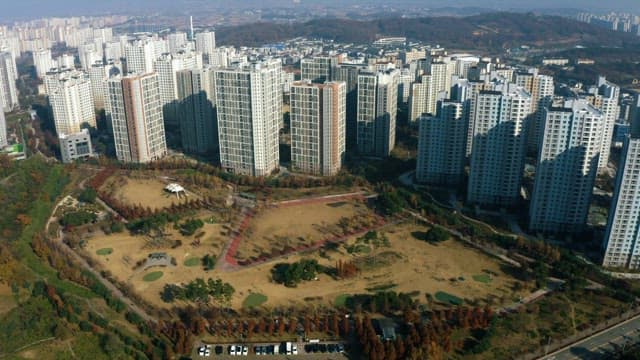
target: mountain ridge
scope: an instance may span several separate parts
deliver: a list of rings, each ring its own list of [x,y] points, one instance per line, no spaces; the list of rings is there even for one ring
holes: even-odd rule
[[[545,46],[561,44],[564,46],[578,44],[585,46],[640,46],[640,37],[627,33],[616,32],[564,17],[529,13],[494,12],[462,17],[384,18],[367,21],[340,19],[316,19],[301,23],[280,24],[264,22],[221,28],[216,32],[219,44],[242,46],[257,46],[298,37],[319,38],[347,43],[369,43],[382,36],[406,36],[408,40],[421,41],[461,49],[481,49],[498,50],[523,45]]]

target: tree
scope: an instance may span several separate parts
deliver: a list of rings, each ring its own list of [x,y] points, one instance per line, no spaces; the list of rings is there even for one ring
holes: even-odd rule
[[[436,243],[448,240],[450,236],[450,235],[447,231],[442,228],[438,226],[435,226],[430,229],[429,229],[425,235],[424,240],[431,243]]]
[[[105,353],[109,354],[110,358],[116,359],[123,358],[124,355],[123,351],[124,345],[120,339],[115,335],[110,332],[106,332],[101,339],[101,346]]]
[[[214,256],[207,254],[202,259],[202,263],[206,271],[207,270],[208,271],[214,269],[216,263],[216,259]]]
[[[393,215],[403,210],[404,200],[401,198],[396,189],[389,185],[383,185],[380,190],[378,196],[377,203],[378,207],[381,212],[386,215]]]
[[[97,193],[95,189],[91,187],[87,187],[79,194],[78,199],[79,201],[87,203],[95,203],[96,197],[97,197]]]
[[[198,229],[203,227],[204,226],[204,222],[200,219],[189,219],[180,225],[180,233],[183,235],[188,236],[192,236]]]
[[[315,279],[317,274],[321,267],[316,260],[301,260],[301,261],[289,264],[287,263],[279,263],[274,266],[271,271],[272,277],[275,282],[283,284],[288,287],[294,287],[302,281],[307,281]]]

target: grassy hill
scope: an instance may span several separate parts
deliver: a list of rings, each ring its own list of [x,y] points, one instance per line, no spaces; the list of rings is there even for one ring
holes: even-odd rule
[[[399,18],[389,18],[367,21],[361,21],[338,19],[318,19],[303,23],[284,24],[258,23],[218,29],[217,34],[219,44],[238,45],[258,45],[285,40],[300,36],[311,38],[321,38],[350,43],[369,43],[382,36],[405,36],[410,40],[418,40],[460,49],[477,49],[498,50],[516,45],[553,46],[579,44],[592,46],[596,45],[619,46],[636,46],[640,44],[640,38],[630,34],[615,32],[585,23],[562,17],[519,13],[490,13],[466,17],[436,17],[405,19]]]

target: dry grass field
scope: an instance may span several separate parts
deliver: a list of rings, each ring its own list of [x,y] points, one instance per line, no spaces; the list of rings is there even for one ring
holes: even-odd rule
[[[389,239],[389,247],[380,247],[365,255],[349,255],[342,246],[337,251],[327,251],[321,257],[318,252],[304,256],[295,255],[277,262],[292,262],[305,258],[314,258],[324,265],[333,267],[338,260],[348,261],[359,258],[362,263],[368,263],[367,268],[357,277],[346,280],[335,280],[326,275],[320,275],[317,281],[303,282],[295,288],[290,288],[271,282],[270,271],[276,261],[233,272],[218,274],[223,280],[232,284],[237,291],[233,301],[234,307],[241,308],[242,301],[251,293],[258,293],[266,295],[268,299],[264,306],[316,305],[320,304],[331,305],[339,295],[348,294],[366,293],[373,288],[387,288],[394,291],[406,293],[420,291],[420,295],[416,299],[426,303],[426,293],[433,295],[440,290],[464,299],[485,301],[490,295],[509,303],[518,298],[519,294],[513,292],[512,287],[516,281],[502,270],[502,265],[499,261],[463,244],[456,240],[449,240],[435,245],[416,239],[412,233],[427,231],[426,227],[410,224],[402,224],[380,231]],[[473,280],[474,275],[484,274],[488,272],[492,274],[490,283],[485,283]],[[351,239],[347,246],[356,242]]]
[[[494,304],[511,303],[522,295],[511,290],[516,280],[503,271],[504,264],[456,240],[448,240],[434,245],[417,239],[429,228],[408,222],[383,228],[378,234],[387,238],[386,244],[377,246],[367,245],[368,251],[350,252],[346,251],[361,243],[354,237],[336,249],[315,251],[311,253],[293,255],[273,261],[228,272],[217,270],[205,272],[202,266],[189,266],[187,260],[207,254],[219,255],[228,239],[221,234],[222,226],[207,224],[203,229],[206,233],[200,246],[194,247],[187,241],[183,240],[183,245],[175,249],[166,248],[158,249],[146,246],[146,237],[123,234],[96,237],[89,240],[85,251],[120,280],[130,283],[136,291],[151,303],[161,307],[168,307],[172,304],[162,303],[159,294],[166,283],[185,283],[197,278],[219,278],[233,285],[236,291],[231,303],[234,308],[240,309],[247,296],[253,293],[265,295],[268,299],[262,306],[266,307],[283,306],[307,306],[332,305],[338,297],[348,294],[366,293],[379,289],[418,294],[414,298],[426,304],[427,295],[442,291],[467,300],[476,300],[485,304],[489,296],[494,298]],[[259,246],[266,246],[274,234],[285,234],[289,231],[301,234],[318,236],[313,225],[319,217],[328,222],[361,210],[353,203],[336,207],[327,207],[326,203],[304,207],[309,214],[302,216],[295,207],[281,208],[258,219],[256,228],[264,238],[252,237],[244,242],[258,241]],[[271,281],[270,272],[275,263],[297,261],[303,258],[312,258],[326,266],[334,266],[338,260],[357,262],[362,270],[354,279],[336,280],[324,274],[320,275],[317,281],[303,282],[295,288],[289,288]],[[165,252],[176,259],[176,267],[152,268],[143,271],[134,271],[133,267],[137,261],[146,258],[151,252]],[[162,271],[163,275],[157,281],[146,282],[142,278],[153,271]],[[107,248],[114,249],[109,255],[97,255],[96,251]],[[480,276],[484,278],[491,273],[489,282],[474,280]],[[181,238],[171,228],[172,238]]]
[[[167,305],[160,300],[159,294],[165,283],[177,283],[189,281],[199,277],[209,277],[202,266],[193,266],[193,258],[201,258],[205,255],[219,256],[228,237],[221,235],[222,225],[206,223],[201,230],[206,232],[198,246],[192,246],[193,237],[184,237],[175,230],[167,226],[168,239],[182,240],[182,245],[174,249],[169,246],[154,246],[150,244],[150,239],[145,236],[133,236],[127,233],[123,233],[99,236],[89,239],[83,251],[96,260],[102,268],[110,271],[117,279],[131,284],[136,291],[145,297],[148,301],[161,307]],[[136,263],[147,258],[150,253],[163,252],[176,259],[176,266],[162,268],[154,267],[143,270],[133,270]],[[163,275],[160,279],[150,282],[143,280],[144,276],[155,271],[162,271]],[[97,255],[100,249],[113,249],[108,255]]]
[[[252,219],[249,227],[245,232],[237,254],[237,258],[244,259],[264,253],[268,254],[274,248],[282,248],[286,246],[294,248],[303,244],[311,244],[325,239],[338,231],[337,224],[341,218],[368,214],[372,212],[363,204],[356,201],[338,201],[340,202],[318,203],[263,209]]]
[[[120,176],[114,176],[108,179],[101,189],[106,189],[112,193],[116,199],[126,204],[147,206],[153,209],[159,209],[184,202],[196,195],[189,193],[187,197],[181,196],[179,199],[176,195],[165,192],[164,188],[167,184],[159,179],[153,178],[127,178]]]

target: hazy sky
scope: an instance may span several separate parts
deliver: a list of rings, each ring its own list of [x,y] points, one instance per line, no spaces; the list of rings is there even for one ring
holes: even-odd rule
[[[233,6],[252,7],[289,6],[293,5],[293,0],[236,0],[232,1],[224,0],[0,0],[0,19],[5,21],[20,18],[33,18],[45,16],[58,16],[96,14],[112,12],[116,13],[131,12],[172,10],[195,11],[203,5],[210,6]],[[422,7],[426,6],[439,7],[454,6],[458,7],[471,6],[504,10],[515,9],[525,10],[533,7],[537,9],[548,8],[577,8],[601,11],[626,11],[640,13],[640,0],[492,0],[398,0],[390,2],[386,0],[300,0],[301,3],[343,4],[347,3],[352,4],[369,2],[380,3],[396,3],[415,4]]]

